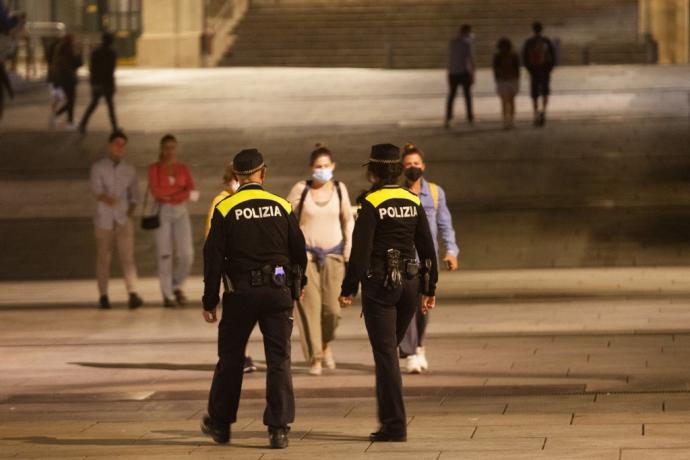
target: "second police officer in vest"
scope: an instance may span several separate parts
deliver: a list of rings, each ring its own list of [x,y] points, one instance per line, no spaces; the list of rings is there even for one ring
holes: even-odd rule
[[[223,296],[223,313],[219,328],[218,359],[209,396],[208,413],[202,420],[202,430],[219,443],[228,443],[230,438],[230,425],[236,421],[242,384],[245,346],[257,321],[263,335],[267,367],[267,404],[262,421],[268,426],[271,448],[287,448],[289,425],[294,419],[294,398],[290,365],[290,340],[293,324],[292,316],[293,300],[300,298],[306,279],[303,274],[307,264],[304,238],[289,203],[285,200],[262,189],[266,168],[261,153],[254,149],[240,151],[233,160],[233,171],[241,185],[236,193],[220,202],[215,208],[210,231],[204,247],[204,318],[209,322],[215,322],[221,281],[224,277],[229,289]]]
[[[353,234],[352,250],[346,275],[342,285],[340,301],[344,305],[350,305],[361,281],[363,314],[375,361],[379,430],[369,436],[371,441],[392,441],[403,442],[407,440],[406,419],[397,349],[412,319],[418,304],[420,292],[423,296],[421,309],[425,312],[434,307],[437,267],[434,245],[427,219],[418,196],[397,185],[402,169],[399,147],[389,144],[379,144],[372,147],[368,170],[373,187],[362,199]],[[416,261],[415,249],[420,258]]]

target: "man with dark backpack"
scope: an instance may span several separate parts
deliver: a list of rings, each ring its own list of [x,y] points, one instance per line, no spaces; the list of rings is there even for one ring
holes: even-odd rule
[[[543,27],[539,21],[532,24],[534,35],[526,41],[523,50],[523,62],[530,75],[531,83],[531,96],[533,101],[534,115],[534,122],[535,126],[544,126],[546,118],[546,110],[548,103],[548,99],[550,92],[550,79],[551,73],[556,63],[556,56],[554,46],[550,40],[542,35]],[[539,108],[539,98],[542,97],[542,109]]]

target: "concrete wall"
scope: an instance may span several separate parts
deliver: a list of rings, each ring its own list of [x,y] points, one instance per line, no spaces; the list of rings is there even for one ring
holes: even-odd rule
[[[201,65],[201,37],[203,21],[203,2],[198,0],[142,0],[142,15],[143,33],[137,43],[137,64],[141,66],[160,67],[197,67]]]
[[[690,63],[690,0],[640,0],[640,33],[650,33],[658,43],[659,50],[659,64],[681,64]]]

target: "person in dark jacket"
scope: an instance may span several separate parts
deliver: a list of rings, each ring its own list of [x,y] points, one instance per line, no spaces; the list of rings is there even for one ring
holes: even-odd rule
[[[79,130],[82,134],[86,132],[86,128],[90,117],[96,108],[101,97],[105,98],[108,108],[111,125],[113,132],[118,131],[118,126],[116,117],[113,97],[115,92],[115,79],[114,75],[116,67],[117,53],[112,48],[114,37],[112,33],[107,32],[102,35],[102,44],[92,52],[90,62],[90,81],[92,92],[92,96],[91,101],[79,124]]]
[[[77,70],[82,64],[82,59],[80,55],[75,53],[73,36],[67,33],[56,47],[51,65],[51,71],[54,84],[63,90],[66,98],[66,102],[55,114],[56,119],[65,112],[67,115],[68,127],[73,127],[74,109],[76,98],[76,89],[78,81]]]
[[[0,120],[2,119],[4,110],[4,92],[6,88],[10,98],[14,98],[14,94],[10,80],[5,68],[4,63],[0,60]]]
[[[526,41],[523,50],[523,62],[529,73],[531,78],[531,96],[533,101],[534,115],[534,122],[535,126],[544,126],[546,116],[545,116],[550,90],[550,79],[551,73],[556,63],[556,58],[555,49],[551,41],[546,37],[542,35],[543,27],[539,21],[532,24],[534,35]],[[539,108],[539,98],[542,97],[542,109]]]
[[[493,64],[493,70],[496,83],[496,89],[501,99],[504,129],[510,129],[514,127],[515,105],[515,98],[519,91],[520,75],[520,63],[519,56],[514,52],[512,43],[509,39],[504,37],[499,40],[497,44],[497,52],[494,57]]]

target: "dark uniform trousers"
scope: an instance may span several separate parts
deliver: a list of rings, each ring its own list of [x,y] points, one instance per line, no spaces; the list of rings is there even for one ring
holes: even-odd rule
[[[265,425],[272,427],[283,427],[294,421],[295,406],[290,363],[291,351],[290,341],[293,325],[293,307],[289,288],[285,287],[279,288],[271,286],[251,287],[246,283],[237,283],[233,280],[234,292],[223,294],[223,313],[219,326],[218,359],[209,396],[208,413],[215,424],[222,425],[232,424],[236,421],[244,372],[245,348],[254,326],[258,323],[263,336],[267,368],[267,404],[263,419]]]
[[[406,434],[406,416],[402,392],[402,380],[399,364],[397,348],[410,324],[419,302],[419,279],[406,280],[398,289],[388,290],[380,279],[368,278],[362,282],[362,299],[364,318],[374,357],[376,372],[376,386],[379,420],[383,431],[392,434]]]

